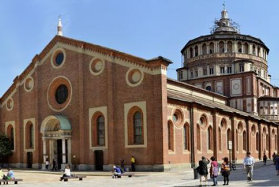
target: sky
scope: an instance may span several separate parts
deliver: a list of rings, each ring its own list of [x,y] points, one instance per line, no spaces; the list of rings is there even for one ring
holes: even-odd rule
[[[0,98],[12,84],[15,77],[21,74],[24,70],[31,62],[33,57],[41,52],[57,33],[57,27],[58,17],[61,16],[62,20],[64,36],[111,48],[143,58],[148,59],[159,56],[165,57],[174,62],[168,69],[167,73],[168,77],[176,79],[176,69],[181,67],[181,50],[188,41],[199,36],[209,34],[215,19],[220,18],[223,0],[23,0],[0,0]],[[268,58],[269,69],[269,73],[272,77],[272,83],[279,87],[279,43],[278,0],[226,0],[225,4],[231,19],[239,24],[241,34],[247,34],[259,38],[269,47],[270,51]]]

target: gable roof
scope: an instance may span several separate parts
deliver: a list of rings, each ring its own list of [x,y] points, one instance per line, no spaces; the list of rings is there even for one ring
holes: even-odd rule
[[[167,66],[172,63],[171,61],[161,56],[147,60],[143,58],[138,57],[122,52],[112,49],[105,47],[99,45],[93,44],[79,40],[74,39],[62,36],[56,35],[46,46],[41,52],[40,54],[36,54],[33,58],[31,62],[24,71],[13,80],[13,83],[3,95],[0,99],[0,104],[2,104],[6,97],[8,97],[13,91],[17,86],[17,83],[20,83],[35,67],[37,62],[43,59],[55,45],[57,42],[63,43],[80,48],[89,50],[114,57],[122,60],[131,62],[144,66],[151,68],[154,68],[161,64]]]

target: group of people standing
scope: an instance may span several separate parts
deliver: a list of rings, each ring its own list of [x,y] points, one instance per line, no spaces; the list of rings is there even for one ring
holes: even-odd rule
[[[211,186],[216,186],[217,184],[217,178],[219,174],[219,170],[220,171],[224,181],[223,185],[229,185],[229,183],[230,179],[229,179],[231,168],[231,164],[229,161],[228,157],[223,158],[223,161],[220,168],[216,159],[213,155],[210,159],[210,160],[206,158],[203,156],[201,160],[199,161],[199,165],[196,169],[200,176],[200,185],[203,185],[203,183],[207,183],[208,175],[209,174],[213,181],[213,185]],[[253,177],[253,169],[255,161],[250,152],[247,152],[247,154],[243,161],[244,169],[246,170],[247,178],[248,181],[252,181]],[[208,172],[208,166],[210,163],[210,168]],[[278,158],[278,163],[279,161],[279,156]]]

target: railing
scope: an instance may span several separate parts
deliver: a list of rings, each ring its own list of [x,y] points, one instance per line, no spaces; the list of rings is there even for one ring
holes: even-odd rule
[[[271,121],[279,121],[279,115],[260,115],[260,117],[264,118]]]

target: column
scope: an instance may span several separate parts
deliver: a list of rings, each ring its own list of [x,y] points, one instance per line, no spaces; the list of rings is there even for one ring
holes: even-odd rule
[[[214,147],[213,146],[214,154],[214,158],[215,156],[216,160],[219,160],[218,155],[218,145],[219,147],[218,142],[219,144],[218,140],[220,135],[218,133],[217,117],[217,112],[215,111],[214,110],[213,117],[213,130],[214,144],[213,143]]]
[[[251,142],[250,139],[251,136],[250,135],[249,121],[247,118],[245,121],[246,125],[246,129],[247,135],[246,139],[247,139],[246,143],[248,144],[246,146],[247,152],[249,152],[247,151],[251,152],[251,148],[250,143]]]
[[[263,146],[262,141],[263,141],[262,138],[262,131],[260,122],[258,122],[259,136],[259,158],[261,161],[262,155],[262,144]]]
[[[47,139],[43,138],[43,163],[47,162],[46,161],[47,156],[46,151],[46,140]]]
[[[66,162],[66,142],[64,138],[62,140],[62,163],[65,164]]]
[[[267,158],[272,158],[271,145],[272,141],[270,140],[272,139],[271,132],[270,124],[268,124],[268,133],[269,137],[268,135],[268,140],[265,140],[269,142],[268,144],[269,144],[268,150],[269,152],[267,156],[269,157]]]
[[[71,164],[71,139],[67,139],[67,140],[68,145],[67,143],[68,148],[68,163]]]
[[[225,41],[224,44],[224,52],[227,53],[227,41]]]
[[[236,159],[236,141],[235,143],[236,139],[236,135],[237,135],[235,132],[235,123],[233,115],[232,117],[230,117],[231,122],[232,134],[232,160],[235,161]]]

